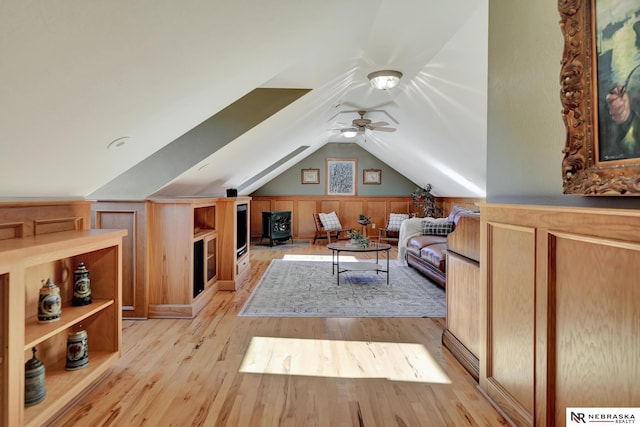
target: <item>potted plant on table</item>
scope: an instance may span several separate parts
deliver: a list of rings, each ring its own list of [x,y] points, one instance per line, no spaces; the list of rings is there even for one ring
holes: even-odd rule
[[[350,243],[353,245],[357,245],[362,247],[364,248],[368,246],[369,244],[369,238],[363,236],[360,232],[356,230],[353,230],[346,234],[350,239]]]
[[[359,216],[358,223],[364,226],[369,224],[371,223],[371,219],[372,218],[368,217],[362,213],[360,213]]]

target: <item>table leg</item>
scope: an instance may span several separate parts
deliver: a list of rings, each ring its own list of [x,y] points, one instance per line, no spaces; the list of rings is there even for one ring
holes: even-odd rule
[[[387,285],[389,285],[389,277],[390,273],[389,264],[389,258],[390,250],[386,250],[387,266],[386,268],[387,272]]]
[[[332,275],[336,274],[335,273],[335,268],[336,264],[335,261],[335,257],[336,251],[334,250],[332,250]]]

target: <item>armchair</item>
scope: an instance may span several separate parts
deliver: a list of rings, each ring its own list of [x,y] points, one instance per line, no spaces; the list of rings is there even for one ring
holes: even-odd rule
[[[314,237],[313,244],[315,244],[318,239],[327,239],[328,243],[331,243],[332,235],[335,240],[339,239],[341,233],[345,232],[345,235],[353,229],[349,228],[343,228],[335,211],[328,214],[322,213],[313,213],[316,230]]]
[[[378,235],[378,242],[381,242],[385,241],[390,243],[395,242],[397,243],[399,239],[399,235],[400,227],[403,221],[409,218],[409,214],[397,213],[390,213],[387,220],[387,224],[383,228],[379,228]]]

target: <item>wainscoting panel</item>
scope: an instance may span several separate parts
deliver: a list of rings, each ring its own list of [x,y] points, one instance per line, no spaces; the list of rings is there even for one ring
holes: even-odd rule
[[[12,223],[8,223],[0,224],[0,240],[3,240],[23,237],[25,224],[24,222],[16,222]]]
[[[274,206],[274,211],[291,211],[293,216],[294,206],[294,200],[275,200],[272,205]]]
[[[101,229],[126,229],[129,233],[123,238],[122,253],[122,304],[123,318],[146,318],[148,314],[148,292],[146,276],[147,272],[146,261],[146,202],[98,202],[92,207],[94,228]]]
[[[450,251],[447,255],[447,290],[446,294],[447,302],[447,329],[464,344],[476,357],[479,353],[479,310],[477,301],[479,300],[479,264]]]
[[[640,359],[640,285],[640,244],[557,233],[550,240],[555,250],[552,257],[554,276],[555,330],[556,342],[549,342],[549,352],[555,356],[555,420],[558,426],[565,420],[565,408],[570,406],[585,407],[635,407],[640,401]],[[625,277],[636,277],[634,281],[618,280]]]
[[[535,230],[528,227],[520,227],[492,222],[489,226],[489,238],[492,243],[492,250],[489,255],[488,266],[491,283],[489,293],[492,297],[489,313],[489,326],[492,339],[487,353],[487,377],[506,392],[506,398],[513,400],[511,417],[524,419],[528,425],[533,418],[534,382],[534,338]],[[490,393],[490,397],[497,398]]]
[[[38,235],[54,233],[66,231],[75,231],[84,229],[82,217],[69,217],[65,218],[53,218],[49,219],[35,220],[33,228],[34,235]]]
[[[316,204],[317,204],[315,200],[298,200],[295,205],[294,212],[292,212],[292,221],[293,225],[292,230],[294,236],[313,236],[315,232],[315,223],[313,217],[313,213],[317,212]]]
[[[0,202],[0,226],[6,226],[2,233],[2,238],[15,238],[66,231],[86,229],[90,229],[90,210],[91,202],[71,200],[72,201],[49,201],[13,202]]]
[[[271,200],[263,200],[257,201],[251,200],[251,215],[250,219],[251,237],[254,239],[260,239],[262,235],[262,212],[269,212],[275,210],[271,208]]]
[[[294,239],[312,239],[315,232],[315,224],[313,218],[313,213],[335,211],[340,218],[343,226],[362,230],[362,226],[357,222],[360,213],[371,217],[372,223],[366,229],[368,235],[377,237],[377,228],[382,227],[386,224],[386,219],[389,212],[409,213],[412,201],[410,197],[382,197],[378,196],[366,197],[352,197],[348,196],[327,198],[326,196],[254,196],[251,201],[251,236],[255,239],[261,236],[261,212],[268,210],[292,210],[292,229]],[[376,230],[373,229],[372,224],[376,224]]]
[[[595,209],[526,205],[481,204],[480,387],[493,403],[516,426],[564,426],[566,407],[640,407],[640,268],[640,212],[635,210]]]

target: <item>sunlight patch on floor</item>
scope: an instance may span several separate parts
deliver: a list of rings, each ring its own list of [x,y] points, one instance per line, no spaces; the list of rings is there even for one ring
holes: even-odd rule
[[[264,374],[313,376],[357,379],[358,378],[385,378],[396,381],[450,384],[451,381],[425,347],[421,344],[331,340],[264,337],[253,337],[240,367],[240,372]]]
[[[332,262],[332,255],[323,255],[301,254],[285,254],[282,259],[286,261],[311,261]],[[358,260],[355,256],[350,256],[340,255],[340,262],[357,262]]]

